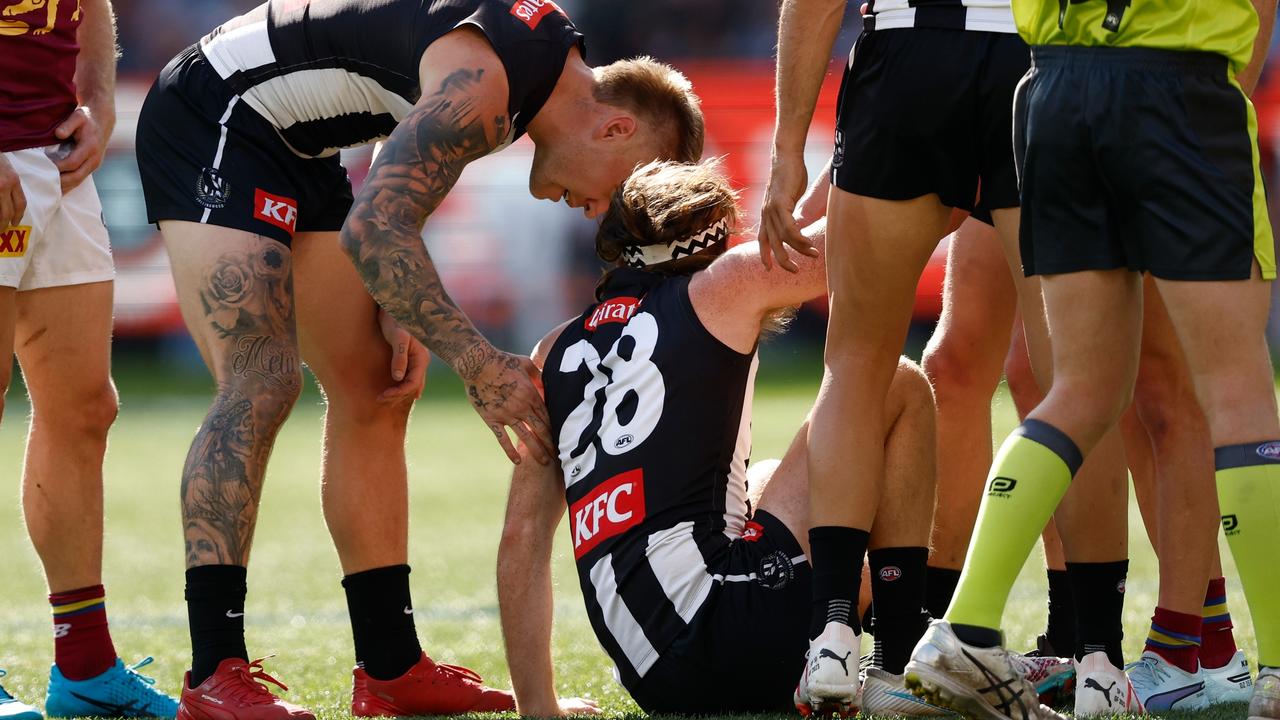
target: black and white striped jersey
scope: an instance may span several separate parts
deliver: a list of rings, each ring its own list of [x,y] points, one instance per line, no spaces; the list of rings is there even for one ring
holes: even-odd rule
[[[474,27],[491,42],[508,75],[511,141],[519,136],[553,91],[571,47],[582,45],[582,36],[552,0],[271,0],[263,5],[220,26],[200,41],[200,48],[212,66],[244,102],[272,124],[295,153],[305,157],[324,157],[344,148],[370,143],[386,137],[420,98],[419,62],[427,47],[444,34],[462,27]]]
[[[870,30],[922,27],[965,30],[983,32],[1016,33],[1017,29],[1012,12],[1010,0],[870,0],[864,27]]]
[[[543,380],[563,474],[573,548],[587,611],[594,631],[628,688],[646,673],[726,580],[724,568],[731,543],[740,539],[748,512],[746,471],[750,450],[750,423],[756,356],[739,354],[713,337],[698,320],[688,296],[689,277],[669,278],[624,267],[613,272],[594,305],[562,331],[543,368]]]

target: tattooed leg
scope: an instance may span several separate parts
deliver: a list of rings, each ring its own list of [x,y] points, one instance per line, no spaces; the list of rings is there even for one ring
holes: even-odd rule
[[[393,383],[390,376],[391,349],[378,329],[378,309],[338,243],[337,233],[312,233],[294,240],[299,337],[304,360],[322,387],[326,401],[322,471],[322,501],[325,518],[345,575],[408,562],[408,487],[404,443],[412,400],[380,401],[378,396]]]
[[[165,222],[161,227],[170,253],[184,318],[218,386],[213,405],[196,435],[184,465],[181,496],[188,567],[213,564],[247,565],[266,464],[277,432],[288,415],[301,389],[301,373],[297,348],[290,250],[273,240],[237,231],[191,223]]]

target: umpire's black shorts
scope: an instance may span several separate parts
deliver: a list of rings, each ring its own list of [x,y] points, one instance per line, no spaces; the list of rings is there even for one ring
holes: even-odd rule
[[[1022,184],[1021,256],[1026,273],[1043,275],[1095,270],[1129,269],[1172,280],[1237,280],[1250,278],[1255,259],[1265,279],[1275,278],[1274,248],[1259,165],[1256,116],[1252,106],[1230,74],[1226,58],[1213,54],[1137,48],[1038,46],[1033,49],[1033,67],[1018,90],[1015,123]]]
[[[936,193],[946,206],[989,214],[991,210],[1018,207],[1019,199],[1013,152],[1011,113],[1014,91],[1029,65],[1028,46],[1015,34],[925,27],[866,31],[860,36],[850,57],[839,94],[832,182],[841,189],[860,196],[901,201]]]

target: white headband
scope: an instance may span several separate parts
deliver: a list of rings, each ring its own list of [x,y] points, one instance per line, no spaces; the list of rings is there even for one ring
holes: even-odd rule
[[[640,247],[630,246],[623,249],[623,258],[626,265],[633,268],[640,269],[690,256],[714,246],[727,239],[729,232],[728,218],[723,218],[710,226],[685,239],[665,244],[659,244]]]

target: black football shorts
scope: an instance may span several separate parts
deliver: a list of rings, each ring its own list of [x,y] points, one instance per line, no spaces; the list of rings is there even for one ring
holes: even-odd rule
[[[196,45],[175,57],[164,69],[149,92],[138,119],[136,151],[149,221],[182,220],[231,228],[270,237],[290,246],[295,232],[339,231],[353,202],[348,176],[338,157],[306,158],[294,153],[266,120],[246,104],[213,70]]]

